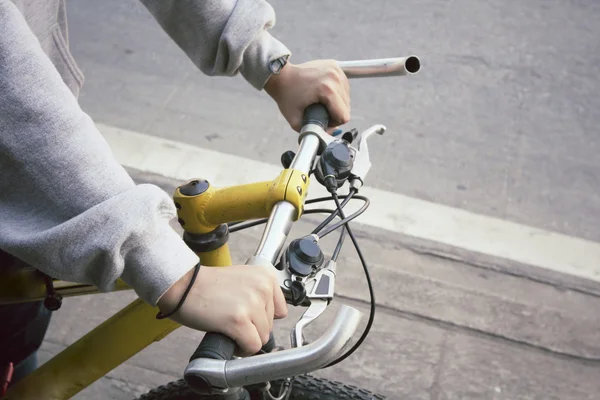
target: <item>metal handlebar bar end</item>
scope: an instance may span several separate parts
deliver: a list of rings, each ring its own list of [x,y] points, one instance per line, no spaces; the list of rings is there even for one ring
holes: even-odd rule
[[[338,65],[349,79],[356,78],[383,77],[412,75],[415,74],[420,70],[421,66],[420,59],[416,56],[413,55],[406,57],[367,60],[347,61],[338,61]]]
[[[194,391],[194,383],[201,383],[202,388],[208,385],[218,391],[222,392],[229,388],[239,387],[298,375],[316,370],[334,361],[346,347],[358,328],[362,316],[361,312],[347,305],[342,305],[338,311],[335,319],[326,333],[314,342],[301,347],[250,357],[225,361],[202,358],[192,360],[185,370],[184,377]]]
[[[227,361],[204,358],[191,361],[186,368],[184,372],[184,379],[187,385],[196,393],[210,395],[221,393],[226,393],[229,387],[225,378],[226,376],[225,369]],[[193,368],[200,362],[201,364],[202,373],[194,373]],[[193,372],[187,372],[191,370]]]

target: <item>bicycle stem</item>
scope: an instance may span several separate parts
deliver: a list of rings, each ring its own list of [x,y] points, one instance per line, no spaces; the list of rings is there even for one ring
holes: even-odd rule
[[[275,264],[291,228],[294,218],[297,212],[294,206],[290,202],[283,201],[274,205],[259,245],[255,253],[255,258],[266,260],[272,264]],[[298,152],[291,163],[290,168],[297,170],[304,174],[308,177],[315,158],[320,147],[320,143],[319,132],[311,132],[311,134],[307,134],[302,137]],[[313,126],[313,130],[322,129],[317,126]],[[323,130],[322,135],[326,135]]]

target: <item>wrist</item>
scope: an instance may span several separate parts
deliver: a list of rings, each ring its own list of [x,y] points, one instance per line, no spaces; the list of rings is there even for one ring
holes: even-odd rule
[[[285,85],[284,83],[287,79],[290,73],[293,68],[293,64],[286,62],[278,71],[277,73],[273,73],[268,79],[264,86],[264,90],[272,97],[275,97],[276,95],[281,89]]]
[[[181,298],[186,289],[190,283],[194,274],[195,267],[193,268],[185,274],[168,289],[163,294],[158,300],[157,305],[161,312],[166,313],[171,311],[175,306]]]

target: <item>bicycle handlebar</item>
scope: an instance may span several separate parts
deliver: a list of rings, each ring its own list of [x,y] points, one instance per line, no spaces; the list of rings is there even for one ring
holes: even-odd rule
[[[339,310],[334,321],[326,333],[317,340],[301,347],[245,358],[230,360],[199,358],[191,361],[184,373],[185,380],[191,389],[202,394],[213,394],[223,392],[228,388],[244,386],[296,375],[316,370],[335,360],[345,348],[358,328],[362,312],[343,304]]]
[[[249,265],[262,265],[275,264],[289,232],[297,212],[296,208],[290,203],[285,200],[275,204],[268,220],[260,242],[254,257],[246,263]],[[309,123],[302,130],[299,149],[290,166],[290,169],[296,170],[308,176],[313,165],[316,156],[322,147],[323,137],[328,136],[320,125]],[[315,104],[308,107],[305,113],[305,120],[313,122],[326,122],[323,112],[328,115],[324,106],[319,104]],[[282,282],[290,276],[284,276],[278,281]]]
[[[236,344],[231,338],[219,333],[207,333],[192,356],[184,374],[187,384],[195,391],[201,394],[211,394],[225,391],[229,388],[248,385],[309,372],[328,364],[335,359],[356,331],[361,316],[360,312],[349,306],[342,306],[334,323],[326,334],[311,344],[297,348],[240,359],[232,360]],[[325,133],[329,121],[329,113],[323,104],[312,104],[304,111],[303,126],[299,139],[300,147],[289,167],[308,175],[316,157],[333,138]],[[255,255],[247,261],[246,265],[261,265],[273,268],[291,228],[296,210],[291,203],[283,201],[274,205]],[[399,76],[417,73],[420,68],[420,61],[416,56],[399,58],[341,62],[337,62],[348,78],[369,77]],[[283,283],[291,277],[290,271],[282,271],[275,269],[279,282]]]
[[[307,107],[304,113],[303,120],[303,126],[306,126],[310,124],[315,124],[319,126],[325,130],[328,126],[330,117],[327,108],[322,104],[316,103]]]

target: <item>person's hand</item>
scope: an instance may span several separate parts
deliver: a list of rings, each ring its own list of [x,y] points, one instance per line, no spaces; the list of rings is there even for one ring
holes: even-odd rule
[[[318,60],[296,65],[287,62],[278,75],[272,75],[268,80],[265,86],[265,90],[276,102],[282,114],[294,130],[299,131],[301,127],[303,113],[306,107],[314,103],[321,103],[327,107],[330,115],[329,127],[336,127],[350,121],[350,90],[348,80],[343,72],[334,60]]]
[[[220,332],[235,340],[243,355],[251,355],[257,353],[268,340],[273,327],[273,320],[287,316],[287,304],[273,271],[264,267],[251,266],[209,267],[201,266],[196,280],[183,305],[171,318],[181,324],[191,328],[207,332]],[[176,307],[191,279],[193,269],[167,291],[158,302],[158,306],[162,313],[167,313]]]

